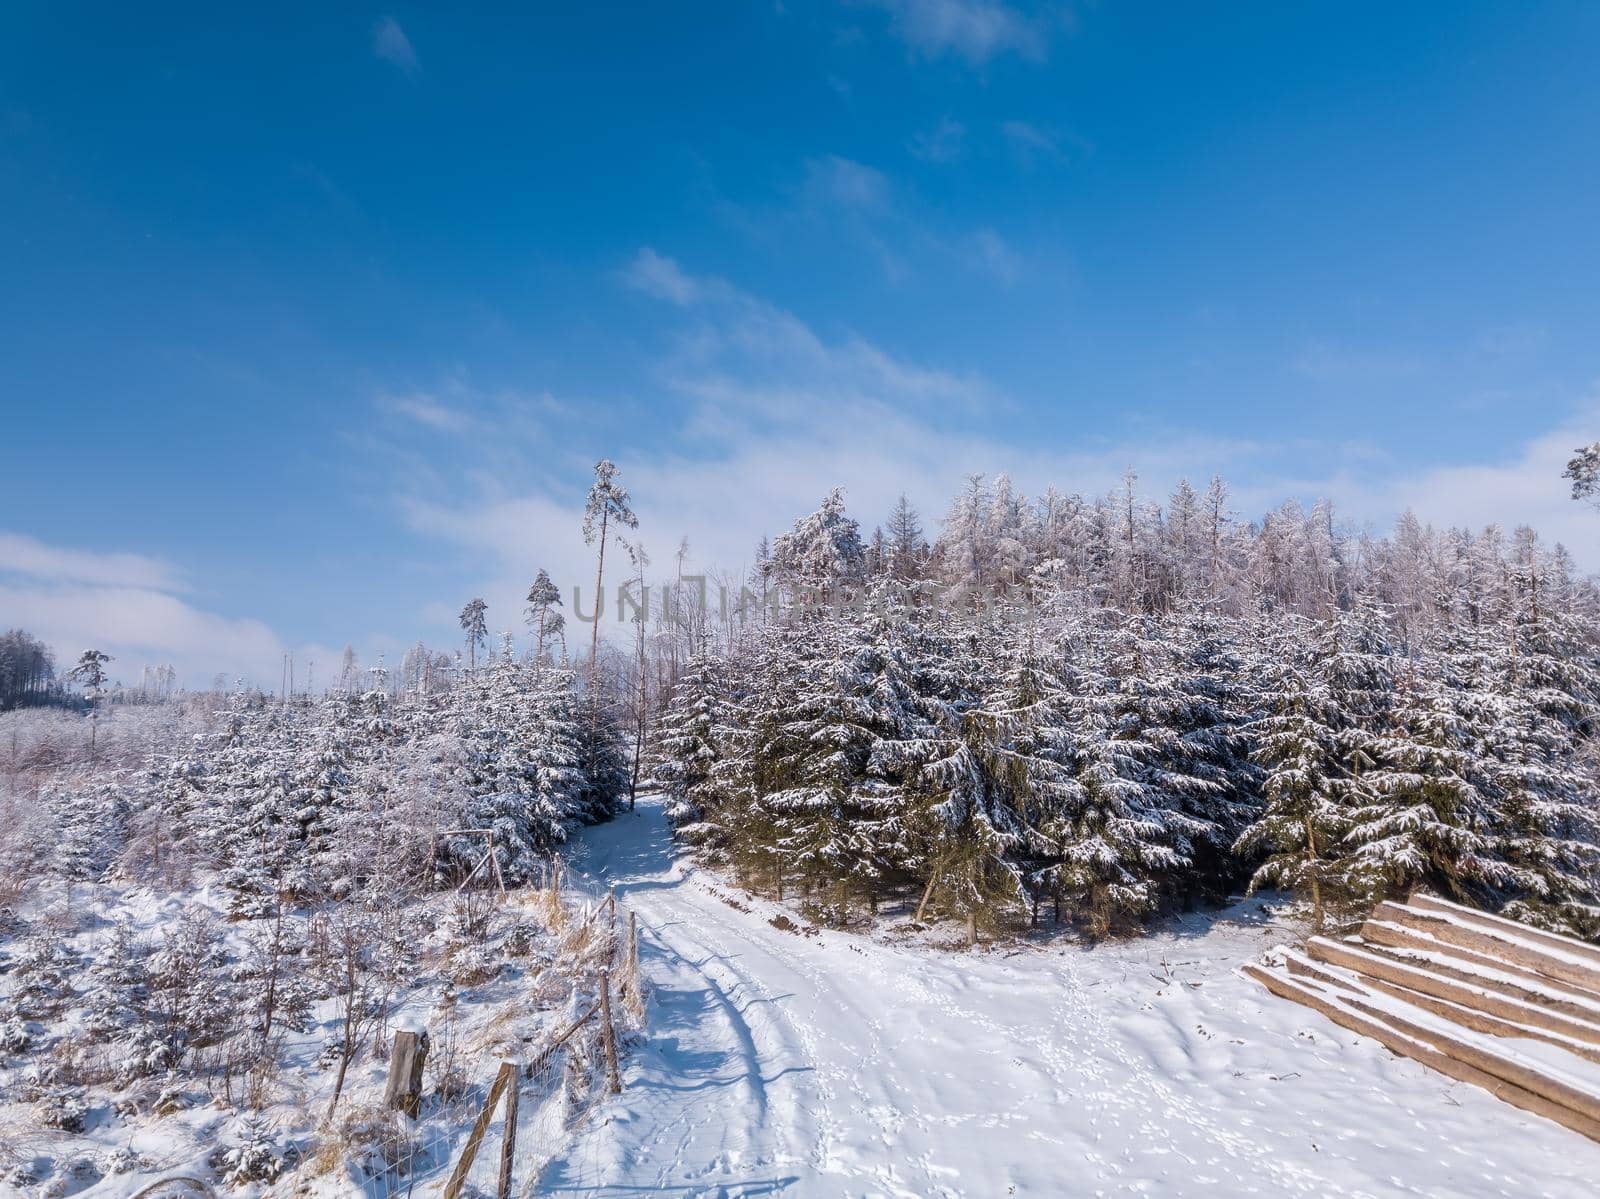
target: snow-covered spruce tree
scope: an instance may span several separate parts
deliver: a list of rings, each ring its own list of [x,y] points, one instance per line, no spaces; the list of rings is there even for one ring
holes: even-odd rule
[[[531,878],[552,846],[565,839],[575,803],[575,731],[554,715],[546,721],[533,683],[537,670],[502,654],[460,690],[454,718],[460,742],[457,784],[462,794],[460,827],[491,833],[495,860],[506,885],[517,885]],[[482,861],[489,842],[481,837],[455,836],[441,840],[437,866],[463,876]],[[547,776],[543,790],[535,754],[542,750],[547,763],[563,772],[568,786],[559,788],[556,778]],[[567,738],[566,764],[554,761],[562,735]]]
[[[55,839],[50,854],[52,871],[68,885],[98,881],[120,854],[126,839],[128,804],[123,788],[114,777],[79,776],[58,781],[43,795],[55,828]]]
[[[315,871],[318,881],[338,893],[353,887],[349,862],[340,862],[340,830],[354,817],[356,805],[352,778],[358,752],[380,757],[390,732],[389,699],[385,692],[371,691],[355,697],[330,696],[307,715],[308,726],[297,740],[290,783],[298,841],[302,843],[308,867]]]
[[[26,936],[10,959],[11,990],[10,1003],[15,1014],[25,1020],[54,1019],[73,998],[72,978],[75,972],[77,955],[59,934],[46,928]]]
[[[540,835],[551,845],[573,824],[591,822],[613,810],[596,802],[593,778],[586,771],[586,734],[576,675],[568,669],[550,667],[534,671],[528,682],[531,721],[524,751],[524,768],[530,771],[536,796],[535,821],[548,826],[548,833]],[[611,804],[622,786],[615,777],[607,777],[604,783]]]
[[[233,967],[230,978],[244,999],[243,1017],[258,1059],[267,1060],[275,1053],[277,1041],[285,1031],[308,1032],[312,1005],[319,997],[315,984],[306,972],[307,922],[292,915],[286,903],[280,902],[271,915],[254,923],[248,935],[244,955]]]
[[[560,591],[550,578],[546,570],[540,569],[526,597],[527,606],[525,615],[535,641],[533,655],[536,663],[543,663],[547,658],[549,644],[564,635],[565,618],[556,609],[562,605]]]
[[[176,1062],[190,1049],[201,1048],[223,1041],[235,1032],[240,1014],[239,995],[229,975],[227,957],[215,919],[206,909],[192,908],[164,932],[160,943],[148,960],[150,1034]]]
[[[1272,709],[1246,728],[1254,747],[1252,756],[1264,773],[1261,785],[1263,807],[1259,817],[1240,834],[1233,849],[1247,861],[1260,861],[1249,883],[1252,891],[1268,885],[1305,893],[1311,900],[1314,931],[1322,931],[1328,906],[1347,895],[1344,837],[1352,825],[1357,782],[1346,768],[1341,736],[1344,719],[1301,665],[1289,659],[1274,667]]]
[[[577,733],[577,765],[582,781],[577,797],[576,820],[590,824],[608,819],[615,814],[627,794],[631,778],[630,745],[624,712],[590,675],[580,693],[575,676],[565,694],[571,698]]]
[[[168,1070],[176,1064],[171,1045],[150,1013],[149,949],[137,937],[130,923],[119,921],[95,952],[88,971],[88,986],[83,1000],[84,1028],[92,1044],[85,1049],[106,1055],[114,1083],[119,1086]]]
[[[259,695],[243,694],[234,698],[215,742],[204,821],[209,856],[221,866],[221,881],[230,893],[230,914],[243,918],[267,913],[280,892],[303,894],[311,891],[311,879],[302,839],[296,783],[296,761],[301,736],[292,711],[278,705],[265,705]]]
[[[1142,617],[1076,629],[1068,703],[1075,783],[1071,803],[1053,815],[1041,831],[1054,843],[1063,862],[1057,874],[1064,893],[1082,913],[1091,936],[1100,937],[1154,911],[1166,898],[1186,890],[1196,842],[1222,840],[1222,828],[1212,816],[1227,809],[1227,783],[1205,740],[1184,741],[1195,703],[1174,681],[1164,649],[1152,640]]]
[[[1036,916],[1039,897],[1056,883],[1059,866],[1049,839],[1038,830],[1079,797],[1071,766],[1059,690],[1041,663],[1025,653],[971,705],[944,706],[942,721],[925,740],[905,744],[903,752],[917,760],[913,775],[909,840],[915,852],[911,863],[926,877],[916,915],[921,919],[936,899],[967,918],[969,942],[975,939],[979,918],[997,904],[1030,900]]]
[[[576,825],[609,817],[627,786],[628,766],[621,730],[602,696],[597,704],[579,690],[576,676],[569,669],[520,663],[504,655],[458,690],[452,720],[459,744],[453,782],[461,797],[460,827],[493,832],[496,858],[506,885],[516,885],[533,877],[540,864]],[[455,837],[442,840],[438,865],[448,873],[469,870],[484,856],[484,838]]]
[[[648,785],[664,796],[666,813],[679,838],[692,845],[718,840],[725,829],[709,786],[716,765],[725,755],[726,683],[720,662],[703,653],[690,660],[656,726],[650,753],[650,772]]]
[[[158,757],[142,772],[138,786],[131,789],[127,844],[119,868],[135,877],[156,877],[173,890],[190,877],[203,859],[209,763],[204,744],[186,744],[164,757]]]
[[[1237,731],[1238,716],[1227,707],[1227,695],[1216,680],[1200,673],[1201,662],[1214,667],[1215,644],[1196,644],[1192,651],[1187,641],[1190,628],[1178,622],[1139,617],[1124,620],[1110,640],[1108,666],[1116,685],[1111,710],[1118,738],[1142,746],[1126,755],[1143,763],[1138,778],[1168,810],[1167,825],[1182,864],[1160,881],[1163,896],[1181,896],[1187,904],[1203,893],[1227,893],[1230,847],[1252,814],[1248,796],[1257,781],[1242,754]]]
[[[469,668],[475,675],[477,667],[477,655],[479,648],[487,644],[488,632],[486,618],[487,604],[482,598],[473,598],[463,609],[458,620],[465,636],[469,652]],[[347,651],[349,657],[346,674],[354,673],[350,668],[354,656]]]
[[[1491,853],[1492,809],[1471,780],[1475,769],[1470,732],[1436,679],[1415,674],[1400,687],[1391,709],[1391,725],[1373,742],[1377,763],[1361,780],[1366,793],[1353,811],[1344,842],[1352,848],[1348,875],[1366,899],[1402,894],[1418,883],[1458,900],[1480,900],[1510,878]]]
[[[837,627],[834,622],[812,619],[805,628],[813,661],[800,668],[783,695],[770,697],[756,771],[762,809],[772,824],[774,848],[791,872],[798,874],[807,889],[832,888],[828,918],[845,921],[852,887],[872,893],[888,871],[900,865],[905,841],[903,773],[908,764],[892,744],[925,732],[902,656],[855,631]]]
[[[837,599],[841,590],[860,585],[865,573],[865,551],[860,538],[858,522],[846,514],[842,488],[834,488],[826,496],[818,510],[796,521],[791,530],[773,540],[768,567],[772,578],[797,602],[807,602],[809,597],[825,602]]]
[[[1124,736],[1119,726],[1116,692],[1091,694],[1074,699],[1072,727],[1076,787],[1071,802],[1041,828],[1063,860],[1058,876],[1065,893],[1083,917],[1090,936],[1100,938],[1156,910],[1164,887],[1189,863],[1188,846],[1194,823],[1177,812],[1149,782],[1151,746],[1137,736]]]
[[[267,1183],[276,1179],[282,1172],[285,1166],[281,1150],[266,1119],[258,1113],[248,1113],[238,1119],[235,1143],[227,1147],[221,1155],[221,1165],[224,1182],[231,1187],[241,1187],[256,1183]]]
[[[1232,847],[1235,840],[1261,813],[1261,772],[1251,758],[1249,739],[1244,729],[1260,705],[1258,681],[1266,674],[1259,645],[1250,637],[1243,622],[1219,613],[1213,606],[1197,603],[1183,606],[1169,621],[1176,685],[1187,702],[1180,746],[1189,774],[1216,784],[1197,797],[1186,793],[1183,800],[1190,815],[1205,821],[1211,829],[1194,847],[1201,888],[1219,898],[1235,890],[1239,866]]]
[[[776,623],[750,631],[737,655],[717,665],[719,693],[714,711],[717,723],[708,730],[715,754],[695,789],[693,801],[700,814],[699,827],[679,826],[679,836],[687,836],[707,861],[727,864],[744,886],[762,887],[781,900],[789,866],[778,844],[778,825],[769,796],[781,789],[786,767],[777,754],[777,737],[817,650],[807,631]]]
[[[1494,882],[1475,896],[1515,917],[1585,935],[1600,933],[1600,913],[1595,913],[1595,886],[1600,868],[1600,811],[1594,802],[1597,774],[1582,759],[1584,740],[1570,718],[1583,709],[1538,688],[1530,692],[1513,642],[1497,627],[1464,624],[1441,633],[1433,652],[1445,693],[1461,725],[1470,760],[1470,779],[1489,810],[1486,818],[1496,872]]]

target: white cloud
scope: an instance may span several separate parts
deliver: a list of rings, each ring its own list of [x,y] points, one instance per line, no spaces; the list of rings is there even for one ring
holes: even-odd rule
[[[1437,467],[1397,480],[1390,490],[1393,514],[1410,507],[1422,518],[1438,525],[1478,528],[1497,522],[1508,530],[1523,523],[1535,528],[1546,542],[1562,542],[1585,570],[1600,571],[1600,512],[1570,499],[1570,482],[1561,476],[1576,447],[1600,439],[1600,407],[1600,403],[1584,409],[1552,431],[1537,434],[1496,461],[1480,464]]]
[[[391,16],[385,16],[375,25],[373,33],[373,52],[379,58],[389,62],[408,74],[416,73],[420,65],[412,44],[400,24]]]
[[[700,284],[683,272],[675,260],[661,255],[649,247],[642,247],[623,273],[624,281],[634,289],[659,299],[664,299],[681,306],[694,302],[700,295]]]
[[[892,30],[917,53],[932,59],[952,53],[979,67],[1002,53],[1013,52],[1027,59],[1041,60],[1047,55],[1052,23],[1048,20],[1026,14],[998,0],[875,0],[876,4],[890,13]]]
[[[991,274],[1004,285],[1009,287],[1016,282],[1022,271],[1022,258],[994,229],[980,229],[973,239],[974,255],[979,266]]]
[[[954,161],[960,157],[964,149],[966,129],[963,124],[946,116],[932,129],[919,132],[911,138],[909,149],[914,156],[928,162],[945,163]]]
[[[422,425],[437,431],[455,433],[467,431],[472,425],[472,420],[465,412],[448,405],[429,395],[420,392],[405,396],[394,397],[389,400],[389,407]]]
[[[1087,157],[1091,147],[1083,138],[1020,120],[1009,120],[1002,123],[1000,131],[1011,151],[1023,166],[1030,168],[1066,163],[1073,159]]]
[[[806,162],[805,198],[817,207],[836,207],[855,211],[881,213],[890,206],[890,188],[887,176],[874,168],[834,154]]]
[[[184,590],[183,572],[161,560],[134,553],[96,553],[48,545],[23,534],[0,533],[0,609],[6,625],[25,628],[52,647],[65,667],[86,647],[100,648],[114,655],[113,678],[135,682],[143,665],[173,664],[187,686],[205,686],[218,671],[270,685],[277,681],[282,655],[291,649],[260,620],[227,617],[203,610],[177,594]],[[302,663],[319,652],[316,646],[294,647]],[[324,661],[333,662],[333,651],[322,650]]]
[[[171,565],[146,556],[128,553],[98,553],[52,547],[23,534],[0,532],[0,575],[19,574],[34,578],[93,584],[117,584],[168,590],[181,590],[180,573]]]
[[[1374,350],[1316,339],[1309,341],[1300,347],[1291,360],[1291,368],[1296,374],[1316,382],[1357,383],[1361,384],[1411,379],[1426,373],[1426,364],[1415,355]]]

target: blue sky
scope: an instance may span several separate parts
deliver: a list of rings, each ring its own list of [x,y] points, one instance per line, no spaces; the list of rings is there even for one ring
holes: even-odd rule
[[[1558,472],[1572,446],[1599,436],[1600,9],[1592,5],[1014,5],[993,0],[883,0],[879,3],[445,9],[281,5],[249,12],[28,4],[12,8],[0,50],[0,622],[36,629],[68,654],[93,641],[118,650],[124,672],[170,659],[196,682],[216,668],[274,676],[283,649],[326,660],[349,640],[368,661],[417,638],[453,645],[457,609],[480,592],[503,628],[539,564],[570,587],[586,557],[576,529],[588,467],[603,453],[620,462],[658,566],[687,533],[697,562],[737,568],[760,533],[784,525],[836,482],[869,528],[903,488],[934,523],[964,472],[1009,469],[1023,488],[1100,491],[1132,464],[1158,496],[1181,475],[1228,477],[1245,517],[1288,495],[1332,497],[1347,520],[1385,527],[1406,505],[1438,523],[1532,522],[1599,568],[1594,520],[1566,501]]]

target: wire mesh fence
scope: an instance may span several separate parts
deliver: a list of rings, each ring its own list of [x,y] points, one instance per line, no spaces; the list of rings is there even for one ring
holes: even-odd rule
[[[629,1034],[644,1026],[647,999],[639,965],[637,916],[623,911],[613,894],[584,904],[576,913],[563,912],[559,956],[570,968],[568,999],[545,1035],[522,1057],[485,1059],[470,1067],[471,1084],[431,1095],[418,1121],[395,1111],[355,1112],[347,1135],[330,1142],[325,1151],[343,1152],[370,1199],[383,1199],[416,1193],[459,1199],[469,1196],[532,1196],[552,1159],[568,1150],[575,1132],[621,1085],[621,1059]]]

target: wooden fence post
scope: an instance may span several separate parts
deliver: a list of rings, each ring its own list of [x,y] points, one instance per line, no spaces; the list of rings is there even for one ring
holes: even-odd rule
[[[498,1103],[507,1086],[516,1086],[516,1075],[519,1068],[515,1062],[505,1061],[501,1066],[454,1170],[443,1191],[443,1199],[459,1199],[466,1180]]]
[[[611,1013],[609,975],[609,971],[604,970],[600,971],[600,998],[603,1021],[603,1042],[607,1066],[609,1091],[615,1095],[622,1090],[618,1065],[617,1049]]]
[[[629,911],[628,955],[627,960],[628,964],[630,983],[636,994],[638,990],[638,950],[637,917],[636,911]]]
[[[396,1031],[393,1040],[384,1100],[384,1108],[401,1111],[414,1119],[419,1116],[422,1091],[423,1070],[429,1047],[429,1039],[426,1031]]]
[[[520,1088],[516,1077],[517,1069],[514,1065],[509,1081],[506,1099],[504,1131],[501,1149],[497,1199],[510,1199],[517,1128]]]

